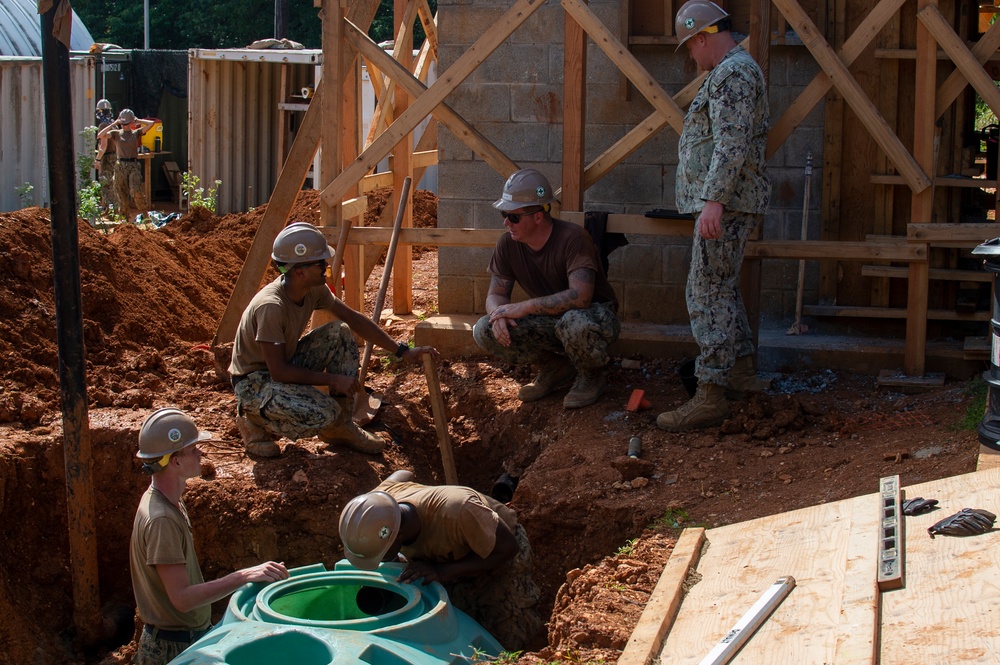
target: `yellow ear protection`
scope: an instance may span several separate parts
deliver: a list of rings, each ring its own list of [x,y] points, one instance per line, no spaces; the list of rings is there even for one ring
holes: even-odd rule
[[[152,475],[166,467],[174,453],[169,453],[156,460],[143,463],[142,470],[148,475]]]

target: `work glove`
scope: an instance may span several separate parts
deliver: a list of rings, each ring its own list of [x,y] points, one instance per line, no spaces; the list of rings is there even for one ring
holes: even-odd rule
[[[911,516],[920,515],[931,511],[937,506],[938,501],[934,499],[925,499],[921,497],[907,500],[902,503],[902,510],[905,515]]]
[[[964,508],[959,512],[936,523],[927,529],[932,539],[937,534],[956,536],[964,536],[977,535],[989,532],[993,528],[996,518],[994,514],[982,509]]]

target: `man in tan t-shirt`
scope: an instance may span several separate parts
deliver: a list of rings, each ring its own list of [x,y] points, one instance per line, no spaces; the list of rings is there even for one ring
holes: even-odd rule
[[[152,476],[150,486],[141,499],[135,518],[130,543],[130,569],[139,616],[145,623],[134,662],[138,665],[165,665],[208,631],[211,619],[211,605],[249,582],[271,582],[287,578],[288,572],[283,564],[271,561],[235,572],[213,581],[205,583],[195,550],[191,525],[182,497],[188,480],[200,475],[201,453],[196,444],[212,436],[200,430],[189,416],[176,408],[162,408],[147,416],[140,431],[138,456],[143,462],[143,470]]]
[[[531,575],[531,550],[527,535],[512,509],[466,486],[427,486],[415,483],[411,471],[399,470],[391,475],[371,492],[352,499],[342,511],[339,530],[348,560],[357,568],[373,570],[383,561],[394,560],[401,554],[407,563],[399,577],[400,582],[438,582],[444,585],[454,605],[480,623],[509,651],[522,650],[533,645],[543,626],[537,611],[540,592]]]

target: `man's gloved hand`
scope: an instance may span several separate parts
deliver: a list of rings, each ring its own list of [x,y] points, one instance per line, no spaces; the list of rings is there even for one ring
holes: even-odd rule
[[[985,510],[979,509],[964,508],[959,512],[936,523],[927,530],[932,538],[937,534],[956,536],[966,536],[984,534],[992,529],[997,516]]]
[[[909,516],[920,515],[931,511],[937,506],[938,501],[934,499],[925,499],[921,497],[907,500],[902,503],[902,510],[904,514]]]

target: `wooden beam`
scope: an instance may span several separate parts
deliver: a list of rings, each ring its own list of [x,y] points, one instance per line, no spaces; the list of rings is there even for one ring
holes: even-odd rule
[[[442,103],[432,111],[433,116],[455,135],[462,142],[505,178],[518,169],[517,165],[466,121],[447,104]],[[405,89],[411,96],[417,97],[427,90],[426,86],[381,49],[363,31],[348,22],[347,40],[367,60],[383,68],[387,76],[391,76],[401,88]]]
[[[951,28],[936,6],[929,4],[918,10],[917,15],[923,25],[947,54],[995,115],[1000,116],[1000,91],[993,80],[985,71],[980,63]]]
[[[969,83],[960,69],[955,69],[940,86],[937,92],[935,114],[935,118],[940,118]],[[990,26],[989,30],[982,36],[972,49],[971,53],[981,65],[994,56],[1000,47],[1000,22],[996,22]]]
[[[678,133],[682,131],[684,114],[652,76],[618,39],[613,35],[588,6],[577,0],[562,0],[561,5],[583,28],[597,45],[635,86],[638,91],[649,101],[652,106],[663,114]]]
[[[402,211],[402,228],[413,228],[413,189],[407,183],[412,181],[412,168],[413,136],[412,131],[401,136],[393,149],[393,187],[391,201],[393,210]],[[412,310],[412,246],[398,247],[392,266],[393,298],[393,314],[410,314]],[[395,58],[404,69],[411,70],[413,63],[413,25],[419,0],[394,0],[394,18],[397,36]],[[409,96],[401,86],[396,86],[393,96],[393,111],[397,118],[404,114],[410,103]]]
[[[766,157],[770,158],[833,86],[831,79],[824,71],[818,72],[806,87],[773,125],[769,133]],[[906,0],[881,0],[865,18],[837,54],[847,68],[861,54],[885,25],[899,10]]]
[[[814,316],[892,319],[908,319],[908,308],[831,306],[813,305],[804,305],[803,310],[804,315]],[[926,316],[928,320],[969,321],[990,321],[990,313],[986,311],[979,312],[963,313],[950,310],[935,310],[927,310]]]
[[[584,189],[586,107],[587,88],[586,84],[587,34],[578,22],[567,13],[564,20],[563,94],[562,169],[562,181],[559,197],[562,210],[583,211]]]
[[[912,223],[907,225],[907,240],[911,242],[924,242],[937,246],[937,242],[960,243],[964,245],[974,246],[1000,236],[1000,224],[994,223],[972,223],[968,224],[956,223]]]
[[[994,280],[992,274],[978,271],[955,269],[938,269],[930,268],[929,273],[929,280],[990,283]],[[909,272],[907,267],[882,265],[867,265],[862,267],[861,276],[902,279],[908,279]]]
[[[906,149],[842,62],[795,0],[774,0],[775,4],[793,26],[806,46],[840,92],[875,140],[903,175],[912,190],[918,192],[928,188],[932,182]]]
[[[428,0],[418,0],[418,4],[417,9],[419,18],[426,37],[425,44],[429,44],[429,55],[432,60],[437,61],[439,49],[438,48],[437,17],[431,10],[429,6]]]

